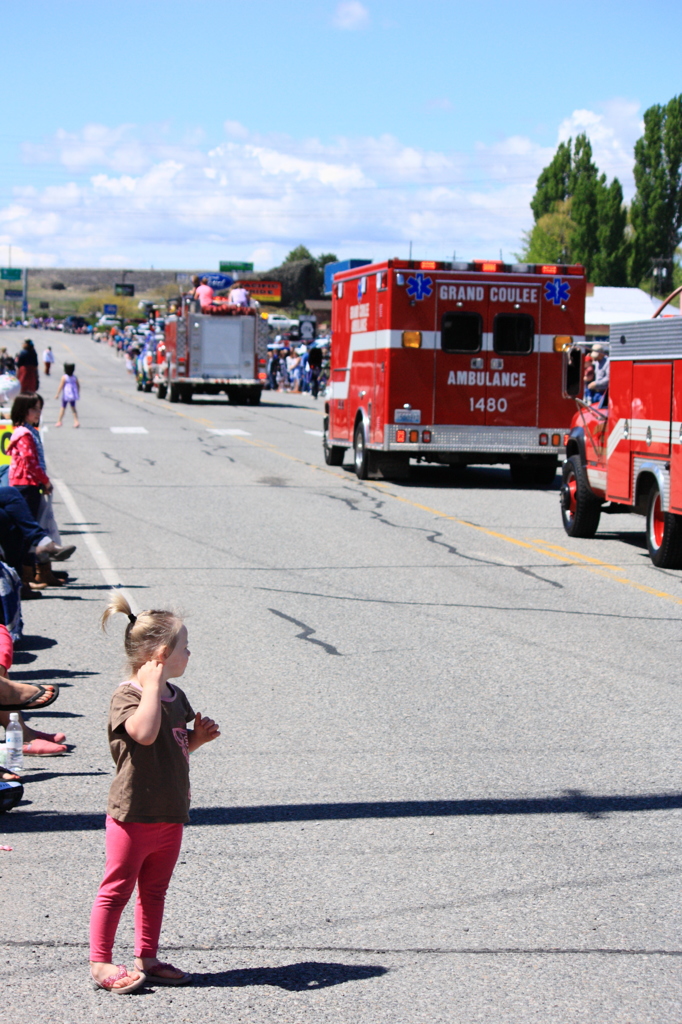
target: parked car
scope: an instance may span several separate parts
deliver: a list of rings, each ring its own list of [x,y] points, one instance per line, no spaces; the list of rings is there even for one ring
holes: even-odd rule
[[[287,330],[297,328],[301,325],[299,319],[292,319],[281,313],[275,313],[268,315],[267,320],[268,326],[280,330]]]
[[[115,316],[105,314],[98,319],[97,324],[98,327],[116,327],[121,326],[121,319]]]

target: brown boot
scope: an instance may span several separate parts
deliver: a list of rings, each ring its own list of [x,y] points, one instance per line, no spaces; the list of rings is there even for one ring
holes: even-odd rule
[[[38,563],[36,567],[35,582],[34,586],[47,587],[56,587],[63,586],[65,581],[57,577],[52,571],[49,561],[44,563]]]
[[[20,595],[22,601],[30,600],[43,597],[42,593],[38,590],[32,590],[29,584],[22,584],[21,588]]]
[[[36,568],[35,566],[26,566],[22,566],[22,584],[32,590],[40,590],[44,589],[49,585],[45,582],[42,582],[37,579]]]

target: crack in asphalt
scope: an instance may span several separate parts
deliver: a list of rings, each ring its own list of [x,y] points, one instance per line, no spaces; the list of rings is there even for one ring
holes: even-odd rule
[[[364,512],[370,515],[372,519],[392,528],[428,534],[425,539],[430,543],[443,548],[450,554],[457,556],[467,561],[490,566],[499,566],[501,562],[474,555],[466,554],[447,541],[438,539],[445,537],[442,532],[423,527],[409,526],[393,522],[386,518],[380,511],[386,504],[383,500],[366,491],[360,491],[361,495],[372,504],[375,508],[363,509],[359,508],[359,499],[340,496],[326,492],[324,496],[333,501],[337,501],[345,505],[353,512]],[[501,563],[513,570],[559,589],[564,589],[564,585],[556,581],[543,577],[526,567],[510,563]]]
[[[302,632],[296,637],[321,647],[330,655],[342,656],[340,652],[332,645],[313,638],[312,634],[316,633],[316,630],[304,623],[274,608],[269,608],[268,610],[279,617],[301,627]]]
[[[122,474],[126,474],[131,472],[121,464],[121,461],[115,458],[107,452],[102,452],[105,458],[113,462],[116,469]]]

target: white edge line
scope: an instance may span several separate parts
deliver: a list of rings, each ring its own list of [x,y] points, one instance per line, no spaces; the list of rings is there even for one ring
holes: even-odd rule
[[[81,536],[86,544],[106,583],[122,593],[128,602],[134,614],[139,611],[133,597],[125,588],[121,586],[119,573],[113,566],[96,538],[84,525],[86,521],[75,499],[67,486],[62,480],[53,479],[53,484],[59,493],[73,519],[75,525],[79,527]]]

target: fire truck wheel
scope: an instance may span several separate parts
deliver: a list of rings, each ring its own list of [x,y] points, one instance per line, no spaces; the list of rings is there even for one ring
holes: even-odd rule
[[[261,400],[261,390],[259,389],[257,390],[253,390],[249,392],[247,400],[247,404],[254,405],[258,405]]]
[[[658,484],[650,491],[646,524],[648,550],[652,562],[656,567],[671,569],[677,569],[682,567],[682,517],[672,513],[663,511],[661,505],[661,495]]]
[[[546,487],[551,486],[555,479],[558,460],[556,456],[546,456],[519,462],[510,463],[510,471],[513,484],[520,487]]]
[[[169,401],[172,403],[177,403],[179,399],[179,391],[177,383],[171,383],[169,387]]]
[[[159,383],[157,387],[157,399],[165,399],[167,392],[167,383]]]
[[[354,436],[354,466],[357,477],[362,480],[368,479],[370,474],[373,470],[373,453],[367,449],[363,423],[359,422],[356,428]]]
[[[180,391],[180,400],[184,403],[191,403],[193,391],[192,393],[191,387],[183,387]]]
[[[562,470],[561,509],[564,528],[570,537],[592,538],[596,533],[601,515],[601,503],[591,490],[588,483],[586,473],[578,455],[573,455],[565,462]]]

